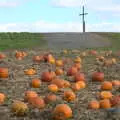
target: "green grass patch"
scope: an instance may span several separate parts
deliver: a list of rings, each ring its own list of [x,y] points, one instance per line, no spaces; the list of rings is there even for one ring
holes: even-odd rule
[[[15,49],[32,48],[38,47],[43,48],[46,46],[47,43],[44,39],[43,41],[43,37],[42,34],[38,33],[30,33],[25,32],[21,33],[0,33],[0,50],[4,50]]]

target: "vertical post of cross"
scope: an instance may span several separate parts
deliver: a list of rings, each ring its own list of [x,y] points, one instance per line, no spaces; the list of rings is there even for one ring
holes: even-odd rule
[[[85,15],[89,14],[87,13],[85,13],[84,9],[84,5],[82,8],[82,14],[78,14],[81,16],[82,16],[83,20],[82,19],[83,25],[83,34],[85,31]]]

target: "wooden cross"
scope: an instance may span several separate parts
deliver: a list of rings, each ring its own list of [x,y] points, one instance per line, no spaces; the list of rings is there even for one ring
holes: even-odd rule
[[[87,13],[85,13],[84,10],[84,5],[82,9],[83,11],[83,13],[78,15],[83,17],[83,34],[85,31],[85,15],[89,14]]]

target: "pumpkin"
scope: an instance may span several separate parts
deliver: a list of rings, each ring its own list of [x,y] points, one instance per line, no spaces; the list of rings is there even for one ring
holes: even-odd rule
[[[57,85],[55,84],[52,84],[48,85],[48,90],[52,92],[57,92],[59,90]]]
[[[68,54],[68,49],[67,51],[66,49],[61,52],[64,54]]]
[[[120,81],[118,80],[113,80],[112,83],[113,86],[120,86]]]
[[[82,59],[81,58],[77,56],[74,60],[75,63],[81,63],[82,61]]]
[[[104,73],[100,72],[96,72],[92,74],[92,80],[98,82],[103,82],[104,80]]]
[[[67,70],[67,75],[70,76],[74,76],[78,71],[79,70],[75,67],[72,67]]]
[[[76,98],[76,97],[75,93],[69,90],[70,91],[65,91],[64,94],[63,99],[64,97],[64,101],[65,100],[68,102],[74,101]]]
[[[58,67],[62,67],[64,64],[62,60],[56,60],[56,66]]]
[[[6,55],[2,53],[0,53],[0,59],[2,59],[6,58]]]
[[[113,97],[112,93],[108,91],[102,91],[100,94],[100,98],[105,99],[109,99]]]
[[[36,70],[32,68],[30,69],[23,70],[25,71],[23,72],[27,75],[35,75],[36,74]]]
[[[45,103],[44,99],[43,99],[40,97],[33,97],[35,98],[31,98],[29,102],[34,108],[42,109],[45,108]]]
[[[42,61],[43,61],[43,56],[33,56],[33,60],[34,62],[38,62],[38,63]]]
[[[56,76],[54,72],[50,71],[45,71],[47,72],[43,72],[41,76],[41,80],[44,82],[51,82],[54,77]]]
[[[113,64],[116,64],[117,62],[115,58],[112,58],[111,60]]]
[[[76,67],[79,71],[82,67],[83,66],[79,63],[75,63],[74,62],[73,67]]]
[[[48,61],[50,64],[55,64],[55,58],[49,58]]]
[[[6,94],[0,93],[0,104],[3,104],[5,100],[6,96],[4,95]]]
[[[98,101],[94,100],[90,102],[88,106],[88,108],[93,109],[99,109],[100,107],[100,103]]]
[[[101,88],[103,90],[112,90],[112,83],[108,81],[106,81],[102,83]]]
[[[56,120],[63,120],[68,119],[72,117],[72,109],[66,104],[59,104],[54,108],[53,113],[53,119]]]
[[[26,104],[23,102],[19,101],[15,101],[12,105],[11,110],[12,108],[12,112],[14,112],[17,116],[21,116],[25,115],[28,111],[28,107],[27,104]]]
[[[71,85],[71,83],[69,81],[65,80],[64,81],[64,86],[65,88],[69,88]]]
[[[24,100],[27,101],[28,101],[32,98],[38,97],[38,94],[34,91],[26,91],[25,93]]]
[[[43,56],[45,62],[47,62],[52,58],[54,58],[52,54],[48,53]]]
[[[111,104],[109,99],[102,99],[104,100],[100,100],[100,108],[108,109],[111,108]]]
[[[120,105],[120,96],[118,95],[113,97],[110,99],[110,101],[112,106],[115,106]]]
[[[44,100],[46,104],[48,104],[56,101],[57,100],[57,96],[53,94],[49,94],[45,96]]]
[[[0,71],[0,78],[8,78],[9,74],[8,72],[8,68],[2,68],[1,66]]]
[[[40,79],[33,79],[31,83],[32,87],[35,88],[39,88],[41,84],[41,83]]]
[[[84,73],[78,73],[74,75],[74,81],[76,82],[81,81],[85,81],[85,77]]]
[[[63,75],[64,71],[62,69],[58,68],[55,70],[56,75],[58,76]]]
[[[78,81],[77,84],[79,84],[80,88],[82,89],[86,87],[86,83],[83,81]]]
[[[54,84],[58,86],[58,88],[64,88],[65,86],[65,80],[64,80],[57,78],[55,80],[54,78],[51,82],[51,84]]]
[[[77,83],[73,83],[71,86],[71,87],[73,91],[77,91],[81,89],[79,84]]]

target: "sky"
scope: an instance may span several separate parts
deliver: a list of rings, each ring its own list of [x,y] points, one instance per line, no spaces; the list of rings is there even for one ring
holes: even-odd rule
[[[86,31],[89,32],[120,32],[120,0],[0,0],[0,32],[82,32],[82,19],[83,18],[78,15],[82,12],[82,8],[83,4],[85,7],[85,12],[89,13],[87,14],[89,15],[85,16],[86,24]]]

